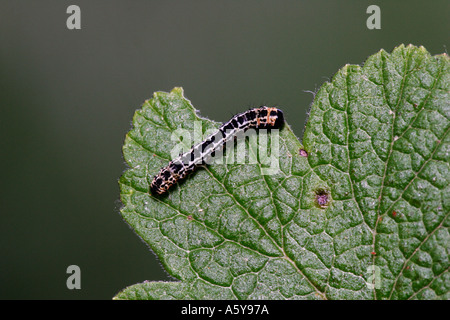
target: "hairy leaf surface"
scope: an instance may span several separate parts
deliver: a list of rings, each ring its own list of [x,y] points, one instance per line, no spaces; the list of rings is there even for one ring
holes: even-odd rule
[[[277,173],[262,174],[269,165],[259,157],[255,164],[213,164],[201,168],[162,197],[151,196],[149,187],[154,175],[171,160],[173,148],[181,144],[188,148],[192,143],[173,138],[180,129],[205,132],[220,127],[219,123],[200,117],[179,87],[168,93],[158,92],[135,113],[132,130],[126,136],[123,152],[129,168],[120,179],[123,217],[158,256],[165,269],[180,282],[143,282],[124,289],[115,298],[122,299],[450,299],[449,251],[450,173],[450,63],[447,55],[431,56],[423,47],[399,46],[390,54],[383,50],[368,58],[364,66],[346,65],[328,82],[323,85],[315,97],[302,142],[294,134],[287,123],[279,133]],[[248,149],[247,154],[259,151]]]

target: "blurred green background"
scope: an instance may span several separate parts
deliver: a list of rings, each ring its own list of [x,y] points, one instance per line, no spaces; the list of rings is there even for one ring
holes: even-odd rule
[[[135,110],[156,91],[170,91],[175,85],[184,87],[185,95],[204,116],[223,122],[233,114],[261,104],[277,105],[284,110],[286,118],[300,139],[314,92],[345,64],[362,64],[367,57],[382,48],[389,51],[401,43],[423,45],[433,54],[445,53],[449,45],[450,1],[262,1],[206,1],[60,1],[0,1],[0,33],[1,169],[1,216],[0,299],[109,299],[125,286],[146,280],[170,280],[155,256],[122,220],[119,213],[120,204],[117,180],[126,168],[121,153],[121,147]],[[376,3],[381,9],[381,30],[368,30],[366,7]],[[81,30],[68,30],[66,8],[74,3],[81,8]],[[81,290],[68,290],[66,268],[73,263],[81,268]]]

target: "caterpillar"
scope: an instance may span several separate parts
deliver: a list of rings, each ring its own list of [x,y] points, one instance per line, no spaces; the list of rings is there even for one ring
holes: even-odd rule
[[[202,142],[195,145],[187,152],[170,161],[168,165],[160,170],[160,172],[153,179],[150,189],[151,193],[155,195],[161,195],[166,193],[171,187],[191,173],[199,166],[206,163],[216,152],[223,149],[227,141],[234,138],[239,132],[243,132],[251,128],[258,129],[280,128],[284,122],[283,112],[279,109],[275,107],[270,107],[263,106],[251,109],[234,116],[226,123],[222,124],[216,132],[210,135]]]

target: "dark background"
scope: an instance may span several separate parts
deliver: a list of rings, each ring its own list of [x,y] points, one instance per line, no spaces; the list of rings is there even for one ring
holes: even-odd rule
[[[184,87],[185,95],[203,115],[220,122],[228,120],[232,114],[263,104],[277,105],[284,110],[286,118],[297,135],[301,137],[307,113],[315,91],[345,64],[362,64],[367,57],[383,48],[389,52],[400,43],[422,45],[432,54],[445,53],[449,45],[450,1],[298,1],[225,0],[205,1],[28,1],[0,0],[0,53],[1,149],[0,299],[109,299],[126,286],[146,280],[170,280],[156,258],[122,220],[119,213],[120,204],[117,180],[126,168],[121,153],[121,147],[135,110],[156,91],[170,91],[175,85]],[[71,3],[81,7],[81,30],[68,30],[66,9]],[[381,30],[368,30],[366,9],[371,3],[381,7]],[[73,263],[81,268],[81,290],[68,290],[66,268]]]

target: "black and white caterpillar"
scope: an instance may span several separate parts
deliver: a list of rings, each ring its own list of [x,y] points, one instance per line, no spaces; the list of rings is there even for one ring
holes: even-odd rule
[[[182,154],[173,160],[165,167],[160,170],[159,174],[154,177],[150,189],[152,194],[157,194],[161,195],[167,192],[171,187],[191,173],[199,166],[205,164],[217,152],[225,147],[227,141],[235,138],[238,133],[243,132],[249,129],[261,129],[280,128],[284,122],[283,112],[279,108],[262,106],[248,110],[233,117],[227,122],[222,125],[214,134],[210,135],[202,142],[195,145],[187,152]]]

